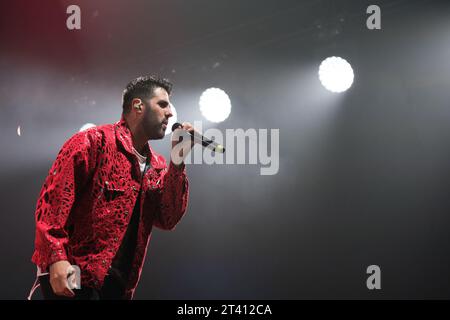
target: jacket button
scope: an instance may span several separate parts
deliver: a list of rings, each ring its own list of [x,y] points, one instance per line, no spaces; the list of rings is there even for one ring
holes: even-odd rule
[[[138,191],[137,190],[135,186],[132,186],[132,190],[134,191]]]
[[[127,214],[130,212],[126,211],[124,213],[125,215],[129,215]]]
[[[103,259],[102,262],[103,266],[104,265],[106,264],[106,260]]]
[[[114,239],[114,242],[116,242],[118,241],[118,237],[114,237],[113,241]]]
[[[108,181],[107,181],[105,181],[105,185],[107,185],[108,187],[109,183]]]

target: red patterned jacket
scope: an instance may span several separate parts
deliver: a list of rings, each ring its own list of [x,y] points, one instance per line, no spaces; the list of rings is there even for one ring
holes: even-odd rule
[[[31,260],[43,270],[56,261],[67,260],[81,268],[81,285],[98,289],[102,287],[105,276],[120,245],[131,217],[137,197],[141,197],[140,206],[141,211],[138,232],[136,253],[133,263],[126,294],[126,298],[132,298],[141,273],[153,226],[168,230],[172,230],[185,213],[188,201],[188,183],[185,166],[178,168],[170,164],[168,168],[165,159],[153,151],[149,144],[145,146],[147,158],[151,166],[142,178],[137,157],[132,150],[132,139],[130,131],[122,117],[118,122],[95,127],[78,133],[65,142],[50,170],[41,190],[37,203],[35,215],[36,225],[35,250]]]

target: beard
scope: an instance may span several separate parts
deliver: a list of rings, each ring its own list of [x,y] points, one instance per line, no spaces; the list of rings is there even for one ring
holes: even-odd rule
[[[163,139],[165,136],[165,130],[162,126],[161,124],[160,129],[160,133],[157,138],[154,139]]]
[[[151,108],[150,104],[144,101],[145,110],[143,116],[141,120],[141,126],[143,130],[149,138],[149,140],[159,140],[165,138],[165,130],[163,127],[163,123],[165,119],[159,119],[157,115]]]
[[[146,119],[144,118],[142,122],[142,126],[144,131],[149,138],[149,139],[153,140],[157,140],[162,139],[165,137],[165,129],[163,126],[163,121],[160,121],[154,118],[152,119]]]

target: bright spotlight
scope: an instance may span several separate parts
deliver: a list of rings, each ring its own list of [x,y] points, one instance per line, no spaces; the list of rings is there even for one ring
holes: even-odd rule
[[[80,132],[90,128],[93,127],[95,127],[95,124],[91,123],[87,123],[83,125],[79,130]]]
[[[168,124],[165,131],[165,135],[171,134],[172,132],[172,128],[173,124],[177,122],[177,112],[173,104],[170,104],[171,109],[173,116],[169,118],[168,123]]]
[[[322,62],[319,68],[319,78],[323,86],[328,90],[332,92],[338,93],[343,92],[350,88],[353,82],[354,77],[354,73],[352,67],[346,60],[339,57],[334,57],[334,56],[326,59]]]
[[[231,103],[229,98],[227,94],[222,90],[218,88],[209,88],[202,93],[199,100],[200,110],[203,116],[208,120],[212,122],[221,122],[228,118],[231,111]]]

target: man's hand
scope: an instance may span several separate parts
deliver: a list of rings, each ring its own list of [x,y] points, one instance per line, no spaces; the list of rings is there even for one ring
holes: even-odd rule
[[[53,263],[50,267],[49,272],[50,283],[54,293],[59,296],[75,297],[75,293],[69,288],[68,281],[68,276],[71,266],[70,262],[64,260]]]
[[[178,167],[182,166],[182,162],[194,145],[195,142],[192,140],[189,141],[190,143],[184,140],[180,143],[178,139],[180,133],[181,132],[177,130],[185,130],[191,133],[193,133],[195,130],[191,123],[187,122],[183,122],[182,127],[175,130],[172,137],[172,148],[171,159],[173,164]]]

